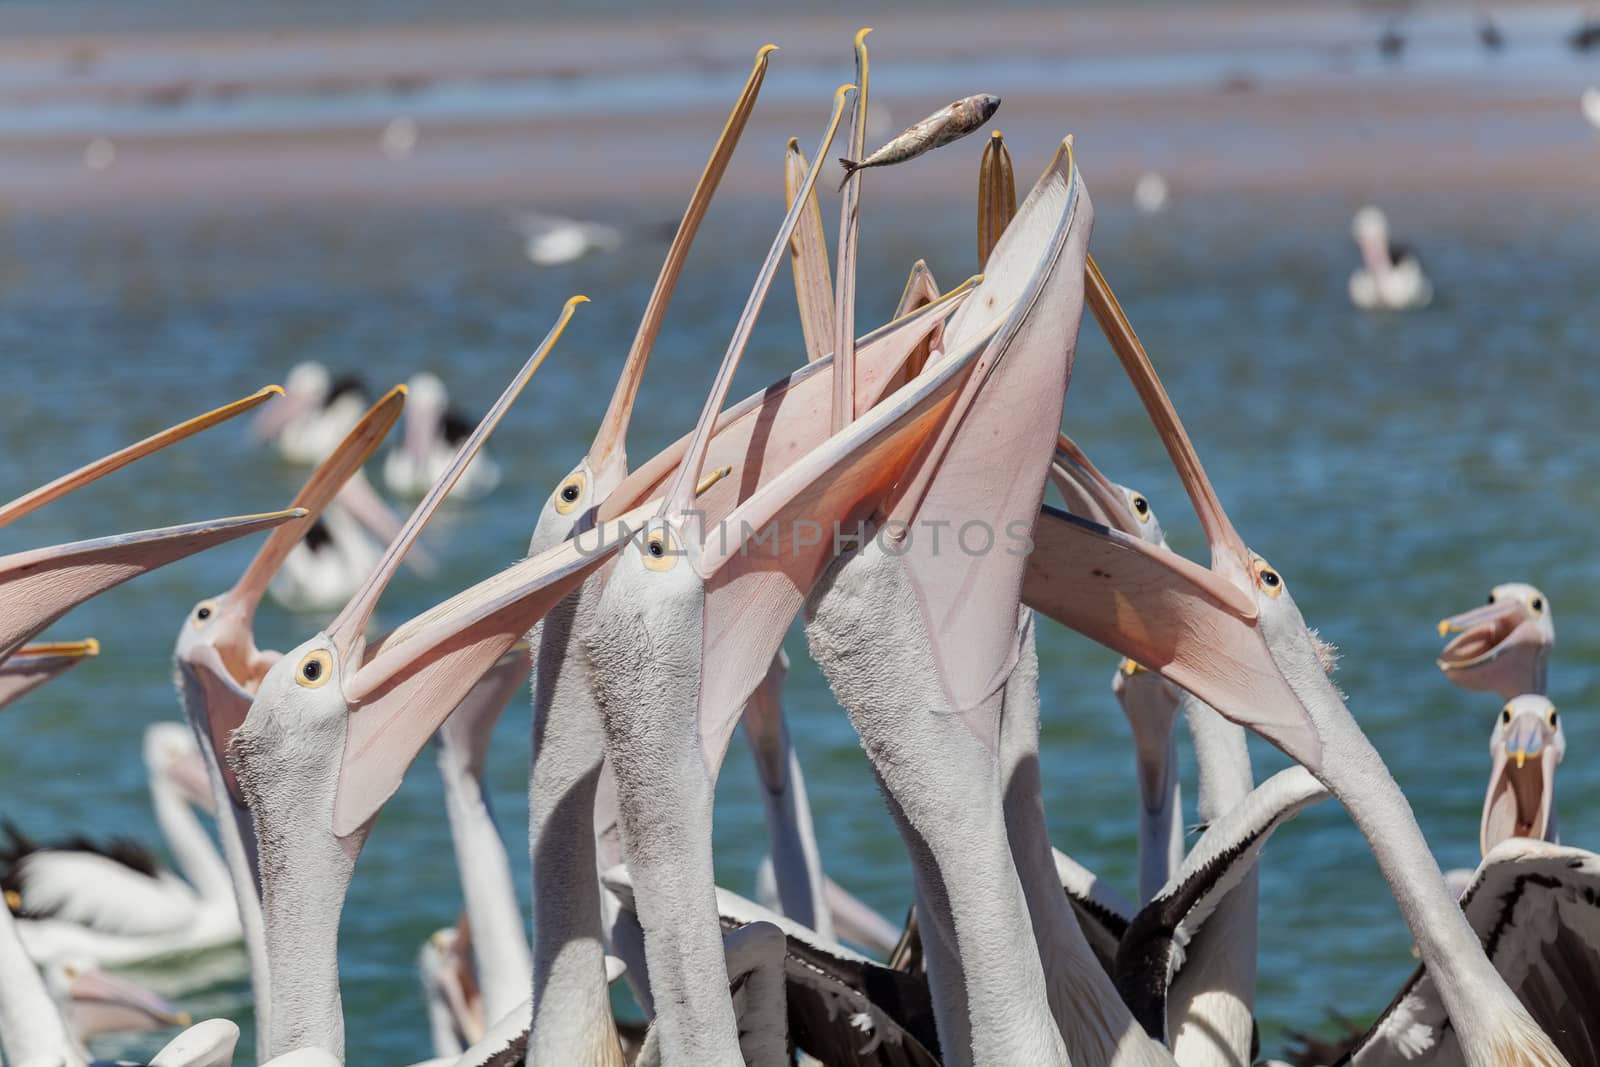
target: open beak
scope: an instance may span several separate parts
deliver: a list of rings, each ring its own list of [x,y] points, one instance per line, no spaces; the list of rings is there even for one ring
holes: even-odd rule
[[[1072,439],[1063,434],[1059,437],[1050,475],[1052,482],[1062,496],[1069,513],[1132,536],[1140,537],[1138,519],[1130,513],[1124,495],[1095,466]]]
[[[702,173],[674,237],[627,356],[621,375],[587,456],[589,468],[598,479],[619,481],[626,475],[626,431],[648,361],[677,282],[700,225],[743,132],[760,91],[774,45],[768,44],[759,49],[751,72]]]
[[[1313,770],[1321,764],[1321,744],[1308,712],[1273,659],[1261,629],[1252,591],[1252,555],[1223,510],[1175,410],[1129,322],[1091,258],[1086,269],[1088,302],[1151,418],[1196,511],[1211,550],[1210,569],[1120,531],[1046,508],[1039,518],[1024,586],[1025,604],[1159,673],[1238,723],[1252,729]]]
[[[1439,654],[1436,663],[1456,685],[1472,691],[1500,691],[1521,690],[1520,680],[1531,676],[1544,642],[1536,621],[1520,601],[1506,599],[1439,621],[1439,636],[1456,635]]]
[[[1554,746],[1545,744],[1538,722],[1518,720],[1495,751],[1480,824],[1480,847],[1484,855],[1501,842],[1512,837],[1544,839],[1549,829],[1557,754]]]
[[[124,979],[107,974],[97,969],[79,971],[68,985],[69,1004],[75,1029],[83,1040],[102,1034],[122,1032],[143,1032],[188,1026],[192,1021],[191,1016],[159,996]]]
[[[0,558],[0,597],[7,607],[0,615],[0,657],[6,657],[73,607],[117,585],[172,562],[250,534],[275,528],[304,515],[304,510],[295,508],[258,515],[210,520],[137,533],[131,533],[22,552]]]
[[[274,397],[282,395],[282,389],[276,385],[266,387],[251,395],[176,425],[56,479],[0,507],[0,527],[5,525],[142,458],[259,406]]]
[[[0,709],[28,693],[99,653],[99,642],[92,638],[80,641],[58,642],[25,645],[10,657],[0,663]]]
[[[395,629],[368,659],[366,632],[379,598],[410,548],[556,342],[584,296],[569,299],[555,325],[454,457],[453,461],[412,514],[372,574],[325,632],[338,654],[349,719],[334,813],[334,832],[344,838],[362,829],[396,790],[407,767],[442,722],[537,620],[610,556],[610,550],[588,551],[578,541],[569,541],[477,584]],[[601,527],[601,533],[620,543],[624,538],[618,531]]]
[[[363,415],[336,449],[319,465],[293,501],[300,517],[277,528],[262,546],[230,591],[216,600],[208,640],[190,647],[181,666],[201,689],[213,751],[226,753],[229,740],[249,712],[254,690],[277,657],[260,652],[254,643],[253,618],[270,582],[305,532],[378,447],[401,413],[405,400],[405,387],[395,387]],[[245,804],[228,760],[217,760],[230,792],[239,804]]]

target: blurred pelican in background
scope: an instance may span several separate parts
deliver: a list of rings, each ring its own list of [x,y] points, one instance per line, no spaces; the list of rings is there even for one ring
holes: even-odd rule
[[[327,456],[362,416],[369,404],[367,387],[359,377],[352,375],[334,377],[324,365],[315,361],[304,361],[294,367],[287,378],[283,394],[255,417],[253,428],[258,438],[273,441],[284,459],[297,464],[314,465]]]
[[[1368,204],[1357,212],[1352,223],[1353,236],[1362,254],[1364,266],[1353,273],[1348,281],[1351,303],[1363,310],[1400,310],[1426,307],[1431,301],[1433,289],[1415,253],[1404,246],[1390,241],[1386,217],[1380,209]]]
[[[557,266],[573,262],[592,252],[604,252],[616,249],[622,242],[622,232],[615,227],[604,224],[584,222],[563,217],[523,211],[514,217],[513,226],[523,237],[525,254],[530,261],[539,266]]]
[[[89,962],[80,960],[59,960],[42,967],[46,987],[73,1036],[82,1044],[108,1034],[144,1033],[191,1025],[192,1017],[160,996],[126,979],[105,973]]]
[[[388,451],[383,468],[384,482],[390,491],[406,497],[421,498],[448,467],[457,450],[470,434],[475,423],[450,405],[447,391],[442,381],[432,373],[422,372],[413,376],[408,383],[409,402],[405,411],[403,440]],[[489,455],[480,453],[467,468],[451,492],[457,500],[477,499],[492,491],[501,481],[500,467]],[[337,599],[339,604],[348,599],[347,595]]]
[[[1582,111],[1589,124],[1600,131],[1600,86],[1589,86],[1582,95],[1580,102]]]

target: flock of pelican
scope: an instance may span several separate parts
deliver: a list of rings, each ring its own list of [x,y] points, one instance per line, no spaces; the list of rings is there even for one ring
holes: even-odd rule
[[[487,479],[483,449],[585,298],[575,296],[481,421],[442,444],[443,390],[417,380],[366,404],[315,369],[108,456],[0,508],[6,524],[159,449],[272,399],[268,428],[312,473],[286,510],[108,536],[0,557],[0,700],[11,700],[89,655],[89,645],[28,644],[72,607],[146,571],[236,538],[267,535],[237,580],[175,619],[174,671],[187,727],[155,727],[146,743],[154,803],[177,873],[116,851],[13,841],[0,926],[0,1047],[11,1065],[88,1063],[73,1005],[97,994],[52,988],[35,965],[108,966],[242,939],[256,1008],[257,1062],[288,1067],[345,1062],[337,932],[347,889],[377,816],[430,738],[436,745],[464,901],[462,920],[421,947],[433,1064],[1088,1065],[1253,1063],[1258,859],[1269,834],[1309,804],[1333,795],[1363,833],[1410,930],[1421,964],[1348,1055],[1354,1064],[1586,1065],[1600,1054],[1600,856],[1555,842],[1554,775],[1566,743],[1544,685],[1553,632],[1549,602],[1528,585],[1497,586],[1487,606],[1446,620],[1439,666],[1462,688],[1499,694],[1478,868],[1450,889],[1405,799],[1329,676],[1333,653],[1306,624],[1283,576],[1234,529],[1151,362],[1088,249],[1094,210],[1069,137],[1019,204],[1004,140],[993,133],[980,160],[979,276],[943,293],[919,262],[892,320],[858,337],[853,326],[862,171],[847,177],[832,276],[814,185],[840,127],[861,161],[868,72],[864,30],[856,39],[856,83],[839,88],[814,155],[789,144],[787,206],[698,416],[677,442],[639,464],[627,456],[629,419],[680,271],[761,89],[772,49],[763,47],[692,195],[594,438],[539,509],[527,556],[380,636],[368,631],[377,602],[445,497]],[[1123,656],[1112,687],[1133,728],[1139,784],[1139,901],[1128,905],[1052,845],[1044,816],[1036,630],[1054,623],[1083,633]],[[907,923],[888,923],[824,872],[782,703],[785,637],[794,618],[859,736],[915,871]],[[1113,345],[1198,514],[1212,557],[1203,565],[1169,551],[1150,500],[1105,476],[1060,426],[1085,306]],[[326,521],[405,410],[409,423],[384,475],[422,498],[306,640],[283,652],[258,648],[252,624],[262,599],[319,519]],[[534,938],[531,943],[482,778],[491,729],[527,675],[533,679],[530,839]],[[770,842],[760,904],[714,884],[711,825],[718,770],[741,721],[760,774]],[[806,362],[731,407],[726,393],[782,260],[792,262]],[[239,1029],[217,1018],[187,1028],[149,1062],[158,1067],[229,1065]],[[1173,735],[1181,716],[1195,742],[1202,837],[1185,842]],[[1246,732],[1266,738],[1297,765],[1257,783]],[[650,1021],[642,1030],[612,1017],[610,984],[625,980]],[[196,811],[214,815],[219,850]]]

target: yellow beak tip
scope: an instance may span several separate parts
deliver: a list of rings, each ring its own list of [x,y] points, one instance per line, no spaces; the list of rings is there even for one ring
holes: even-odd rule
[[[1437,632],[1440,637],[1447,635],[1451,629],[1450,620],[1446,619],[1441,619],[1437,625]]]
[[[1516,765],[1519,770],[1522,769],[1525,763],[1527,754],[1525,750],[1519,750],[1515,753],[1516,757]]]

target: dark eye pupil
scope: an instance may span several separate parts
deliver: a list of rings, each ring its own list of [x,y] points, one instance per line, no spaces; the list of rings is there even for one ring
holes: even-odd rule
[[[1502,722],[1509,723],[1511,719],[1511,714],[1508,710],[1504,710],[1502,717]]]
[[[574,485],[568,485],[562,489],[561,494],[562,499],[566,502],[574,502],[578,497],[579,493],[578,488]]]
[[[320,662],[313,660],[306,663],[303,668],[303,676],[308,680],[315,680],[320,676],[321,670]]]
[[[1554,727],[1558,720],[1558,713],[1552,710],[1549,721],[1551,726]]]
[[[1141,514],[1148,512],[1148,505],[1146,500],[1142,498],[1136,498],[1134,502],[1135,509]]]
[[[1279,583],[1279,578],[1273,571],[1267,570],[1262,572],[1262,580],[1266,585],[1276,587]]]
[[[659,558],[664,555],[664,545],[659,541],[653,540],[648,543],[648,551],[654,557]]]
[[[1537,597],[1532,600],[1532,608],[1536,611],[1542,610],[1543,605],[1542,598]]]
[[[197,618],[203,620],[208,619],[211,615],[211,609],[208,607],[202,607],[197,610]]]
[[[1487,603],[1491,604],[1495,603],[1495,596],[1492,592],[1487,599]]]

